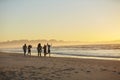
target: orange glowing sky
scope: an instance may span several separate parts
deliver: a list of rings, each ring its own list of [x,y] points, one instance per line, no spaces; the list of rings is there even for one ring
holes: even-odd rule
[[[118,0],[3,0],[1,1],[0,2],[0,41],[12,40],[27,39],[31,40],[40,39],[55,39],[60,40],[79,41],[100,41],[119,40],[120,38],[120,1]]]

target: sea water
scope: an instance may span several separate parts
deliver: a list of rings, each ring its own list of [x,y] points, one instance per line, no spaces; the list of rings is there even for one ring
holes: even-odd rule
[[[112,45],[113,46],[109,45],[77,45],[73,46],[55,46],[51,47],[51,56],[54,57],[68,57],[72,58],[70,57],[75,58],[85,58],[96,59],[100,59],[115,60],[120,60],[120,46]],[[24,54],[23,53],[23,51],[21,47],[17,48],[8,48],[0,49],[1,52],[16,53]],[[30,50],[32,50],[32,54],[33,56],[37,56],[37,49],[38,48],[34,47]],[[42,55],[43,57],[43,52]]]

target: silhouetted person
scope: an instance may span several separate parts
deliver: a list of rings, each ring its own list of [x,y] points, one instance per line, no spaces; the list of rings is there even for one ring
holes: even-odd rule
[[[47,51],[47,46],[45,45],[43,46],[44,52],[44,57],[45,57],[47,53],[46,49]]]
[[[50,49],[51,47],[52,46],[47,43],[47,48],[49,56],[50,58],[50,54],[51,50]]]
[[[25,43],[23,46],[24,56],[25,56],[27,51],[27,47]]]
[[[41,44],[39,43],[37,47],[38,55],[39,56],[41,56],[42,48]]]
[[[31,57],[31,51],[32,45],[28,45],[28,56],[30,54]]]

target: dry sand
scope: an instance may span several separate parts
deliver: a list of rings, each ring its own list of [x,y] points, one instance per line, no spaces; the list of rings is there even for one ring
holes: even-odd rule
[[[6,53],[4,53],[0,52],[0,80],[120,80],[120,61],[104,60],[86,59],[80,59],[70,58],[66,58],[44,57],[36,57],[24,56],[20,54]]]

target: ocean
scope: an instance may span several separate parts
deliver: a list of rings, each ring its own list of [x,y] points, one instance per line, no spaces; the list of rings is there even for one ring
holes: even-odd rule
[[[116,44],[110,44],[112,45],[105,44],[107,45],[80,45],[64,46],[55,46],[51,47],[51,56],[54,57],[62,57],[77,58],[84,58],[95,59],[99,59],[114,60],[120,60],[120,45]],[[0,49],[0,52],[5,52],[14,53],[18,53],[23,54],[23,51],[21,47],[17,48],[6,48]],[[32,50],[32,54],[33,56],[37,56],[37,51],[36,47],[33,47]],[[42,55],[43,57],[43,52]]]

